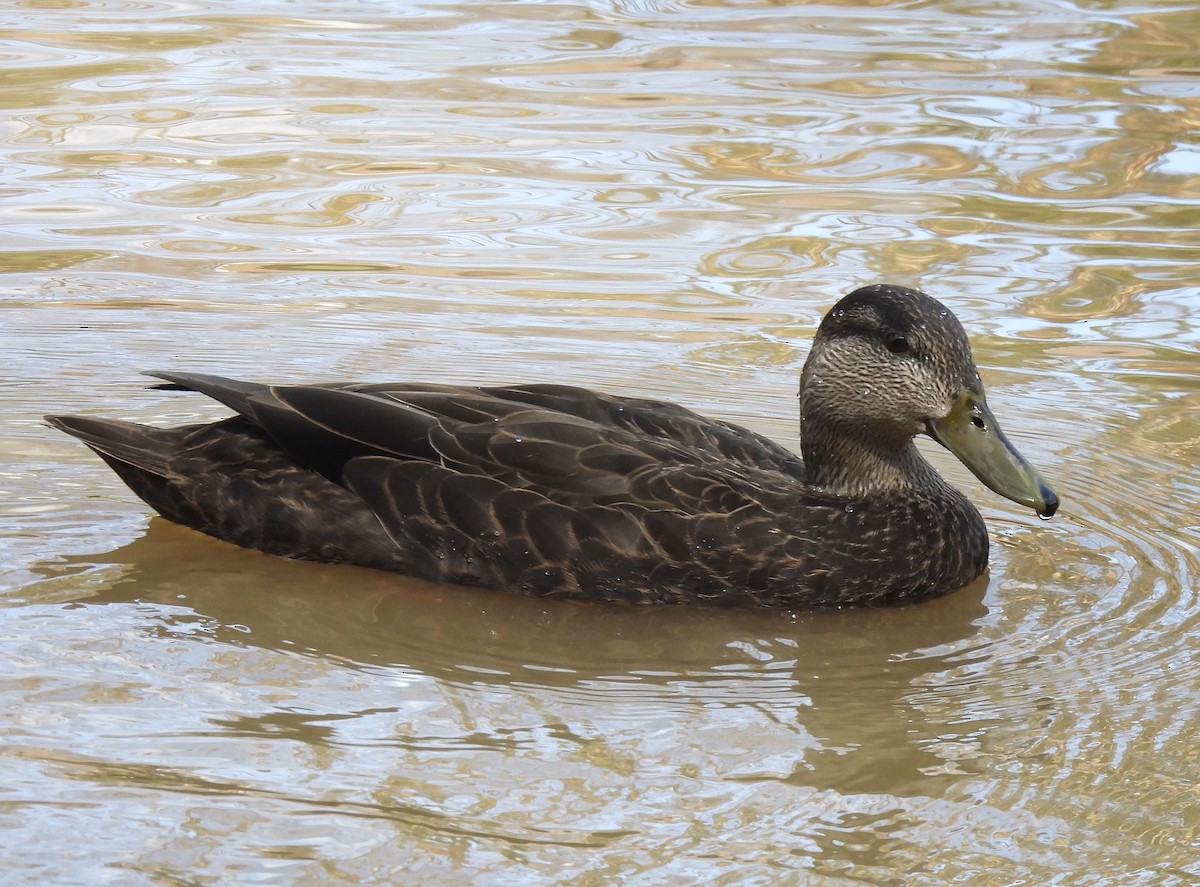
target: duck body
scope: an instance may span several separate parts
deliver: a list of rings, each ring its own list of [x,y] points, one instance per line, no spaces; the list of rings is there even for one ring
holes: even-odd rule
[[[802,457],[759,434],[661,401],[617,397],[563,385],[470,386],[372,383],[277,387],[197,374],[155,372],[167,388],[200,392],[221,401],[237,415],[219,422],[166,429],[92,417],[48,416],[48,423],[86,442],[148,505],[172,520],[235,544],[277,555],[366,566],[448,582],[508,589],[530,594],[607,601],[799,607],[902,602],[944,593],[967,584],[987,567],[988,535],[980,513],[918,454],[912,437],[925,431],[955,449],[930,423],[975,421],[983,394],[964,334],[952,316],[930,297],[898,287],[867,287],[846,297],[823,321],[801,381]],[[1002,478],[991,485],[1045,513],[1055,510],[1054,494],[991,426],[982,436]]]

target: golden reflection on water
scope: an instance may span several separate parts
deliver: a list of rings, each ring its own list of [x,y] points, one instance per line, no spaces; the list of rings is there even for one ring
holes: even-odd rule
[[[6,883],[279,879],[287,883],[420,883],[1187,884],[1200,880],[1195,726],[1200,410],[1195,303],[1199,27],[1194,3],[984,6],[956,2],[795,5],[766,3],[327,5],[307,0],[254,7],[31,0],[14,5],[4,29],[0,282],[4,289],[0,570],[3,586]],[[1044,525],[992,496],[940,451],[930,458],[979,502],[994,536],[991,575],[960,593],[910,609],[815,614],[652,611],[560,604],[418,583],[373,572],[285,562],[227,547],[153,519],[92,456],[39,426],[42,411],[88,411],[171,425],[222,415],[199,398],[140,390],[137,369],[179,366],[267,380],[408,377],[498,382],[544,378],[666,398],[794,440],[796,373],[820,313],[844,290],[879,278],[919,286],[948,301],[970,330],[993,404],[1011,436],[1064,495],[1063,513]]]

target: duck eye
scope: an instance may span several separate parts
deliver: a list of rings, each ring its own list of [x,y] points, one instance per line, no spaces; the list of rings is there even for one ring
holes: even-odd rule
[[[893,354],[900,354],[908,352],[910,349],[909,340],[902,334],[894,333],[887,336],[885,343],[888,350]]]

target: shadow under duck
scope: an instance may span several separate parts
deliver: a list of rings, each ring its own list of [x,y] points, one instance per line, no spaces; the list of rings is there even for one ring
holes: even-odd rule
[[[368,383],[278,387],[199,374],[155,373],[161,388],[201,392],[237,412],[225,421],[166,429],[92,417],[51,415],[46,421],[90,446],[142,499],[168,519],[245,547],[288,557],[357,564],[447,582],[515,590],[528,594],[637,603],[742,604],[793,607],[905,602],[949,592],[980,576],[988,563],[988,534],[980,513],[919,454],[913,438],[924,432],[949,449],[991,489],[1049,518],[1059,505],[1056,495],[1004,436],[989,409],[965,332],[951,312],[931,297],[904,287],[874,284],[847,295],[822,319],[801,375],[801,458],[762,435],[661,401],[619,397],[556,384],[477,387],[438,384]]]

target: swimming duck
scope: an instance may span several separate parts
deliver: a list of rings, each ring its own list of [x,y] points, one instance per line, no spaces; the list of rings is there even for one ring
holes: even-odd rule
[[[801,456],[752,431],[665,402],[613,396],[558,384],[476,387],[440,384],[366,383],[278,386],[189,373],[152,373],[160,388],[198,392],[218,400],[237,414],[219,422],[166,429],[85,416],[50,416],[47,422],[89,445],[137,495],[168,519],[245,547],[288,557],[357,564],[447,582],[515,590],[528,594],[610,601],[799,607],[904,602],[949,592],[977,578],[987,566],[989,538],[980,512],[921,456],[913,439],[923,432],[946,447],[992,490],[1049,518],[1059,505],[1054,492],[1005,437],[987,405],[966,334],[952,312],[924,293],[898,286],[873,284],[846,295],[822,319],[800,378]]]

